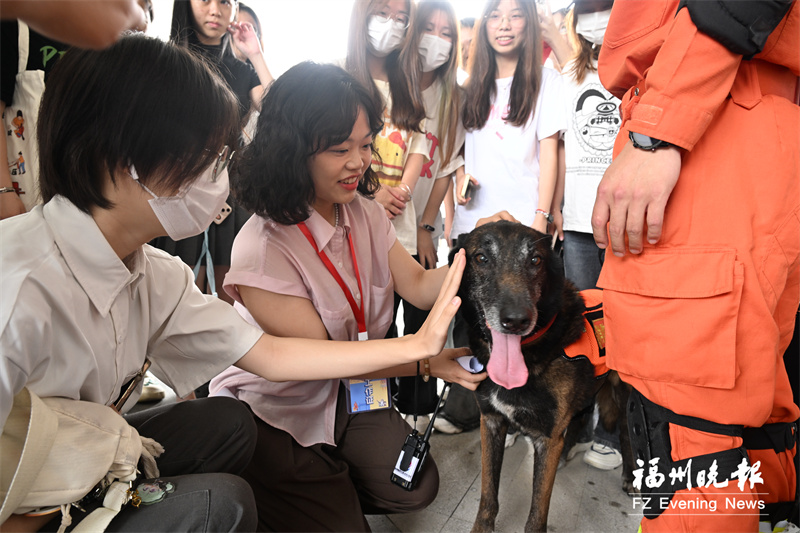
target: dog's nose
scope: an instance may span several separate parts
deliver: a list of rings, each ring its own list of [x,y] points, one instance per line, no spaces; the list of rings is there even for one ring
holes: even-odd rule
[[[531,316],[523,310],[507,308],[502,310],[500,319],[502,327],[509,333],[516,334],[521,333],[529,328],[531,323]]]

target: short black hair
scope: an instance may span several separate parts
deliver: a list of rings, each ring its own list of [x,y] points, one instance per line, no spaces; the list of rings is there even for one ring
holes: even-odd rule
[[[314,155],[345,141],[350,136],[360,109],[364,109],[373,137],[383,128],[382,111],[375,103],[369,90],[343,69],[337,66],[303,62],[289,69],[272,84],[264,98],[254,139],[246,148],[232,173],[231,190],[242,207],[261,216],[285,225],[292,225],[307,220],[315,197],[314,182],[308,170],[309,159]],[[358,192],[370,198],[380,186],[376,174],[369,166],[358,184]],[[373,147],[373,158],[377,157]]]
[[[81,210],[88,212],[91,207],[109,208],[113,205],[101,192],[106,176],[130,165],[134,166],[143,184],[156,182],[168,190],[174,190],[198,177],[203,170],[212,164],[222,145],[235,143],[238,133],[238,116],[236,99],[222,79],[208,68],[203,60],[184,48],[139,34],[126,35],[109,48],[102,50],[70,49],[59,61],[50,74],[42,99],[37,130],[40,152],[40,189],[45,202],[57,195],[65,196]]]
[[[475,18],[473,17],[465,17],[467,18],[462,18],[459,22],[460,26],[463,27],[467,27],[471,28],[474,27],[475,23]]]

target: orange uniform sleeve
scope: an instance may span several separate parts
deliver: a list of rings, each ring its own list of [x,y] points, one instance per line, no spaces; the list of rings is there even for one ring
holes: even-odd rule
[[[669,142],[691,151],[703,134],[719,106],[729,94],[742,58],[698,30],[685,9],[675,14],[678,4],[677,0],[652,1],[616,0],[600,57],[599,71],[602,83],[612,92],[623,99],[622,112],[630,130]]]

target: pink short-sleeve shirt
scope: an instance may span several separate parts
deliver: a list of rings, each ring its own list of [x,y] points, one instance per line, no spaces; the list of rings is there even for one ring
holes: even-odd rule
[[[297,225],[285,226],[254,215],[238,233],[233,246],[230,270],[224,281],[225,290],[236,300],[235,307],[248,322],[258,325],[241,301],[237,286],[242,285],[309,299],[317,310],[332,340],[358,340],[358,331],[355,317],[344,293]],[[313,210],[306,224],[318,247],[326,253],[358,302],[363,304],[369,339],[383,338],[392,321],[394,286],[389,264],[389,251],[396,241],[395,231],[380,205],[357,194],[353,202],[340,206],[340,225],[334,228]],[[215,378],[210,387],[212,394],[231,395],[247,403],[262,420],[289,433],[303,446],[324,443],[334,445],[333,435],[335,407],[340,380],[274,383],[232,366]],[[362,295],[356,279],[347,234],[352,236],[361,281]]]

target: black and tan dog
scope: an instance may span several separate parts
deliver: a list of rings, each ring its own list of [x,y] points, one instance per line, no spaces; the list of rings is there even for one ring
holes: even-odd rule
[[[551,237],[520,224],[503,221],[484,225],[460,237],[450,255],[464,247],[467,261],[459,294],[463,301],[461,312],[468,325],[469,343],[473,353],[486,368],[489,376],[475,391],[481,413],[482,478],[480,506],[472,532],[493,531],[498,508],[498,489],[506,433],[510,426],[534,439],[534,461],[532,503],[525,531],[546,531],[550,498],[560,457],[566,440],[568,447],[582,424],[575,415],[591,405],[597,393],[602,417],[607,427],[612,427],[624,411],[627,394],[618,377],[604,368],[602,309],[592,304],[588,310],[583,296],[601,296],[601,291],[579,292],[564,276],[562,262],[550,249]],[[632,480],[632,463],[626,425],[622,419],[623,485],[627,490]]]

